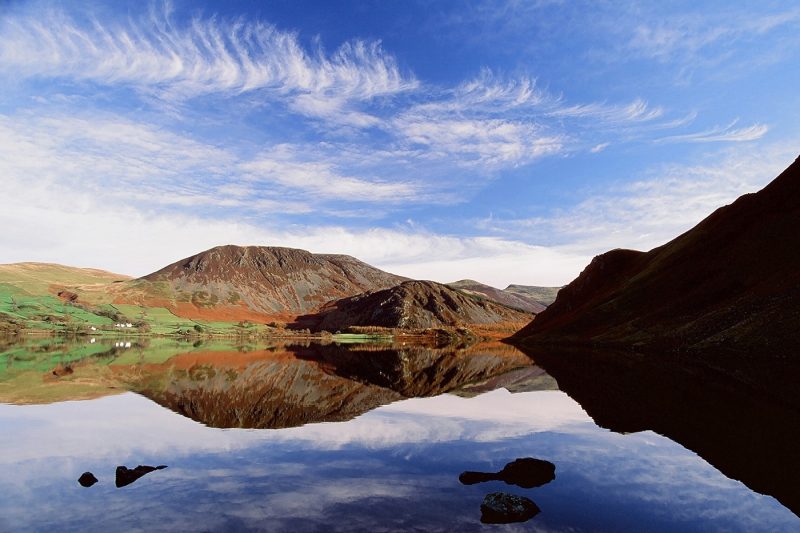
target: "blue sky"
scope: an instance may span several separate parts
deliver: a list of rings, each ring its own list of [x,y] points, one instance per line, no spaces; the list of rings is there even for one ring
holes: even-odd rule
[[[32,260],[98,267],[137,276],[211,246],[228,243],[294,246],[317,252],[347,253],[398,274],[447,282],[468,277],[501,287],[509,283],[556,285],[571,281],[595,254],[617,247],[649,249],[677,236],[721,205],[763,186],[798,155],[800,9],[791,2],[586,2],[575,1],[369,2],[232,1],[222,2],[29,2],[0,0],[0,195],[7,200],[0,215],[0,262]]]

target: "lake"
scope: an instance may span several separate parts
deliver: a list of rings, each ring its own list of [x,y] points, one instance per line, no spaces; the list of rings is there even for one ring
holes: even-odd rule
[[[656,371],[642,374],[585,355],[526,354],[500,343],[447,346],[394,343],[350,344],[295,342],[249,345],[131,339],[59,342],[47,339],[3,345],[0,374],[0,495],[0,530],[7,531],[455,531],[800,531],[797,501],[798,460],[792,439],[798,422],[791,409],[741,398],[735,390]],[[466,485],[458,479],[463,471],[498,472],[515,459],[532,457],[555,464],[555,479],[530,489],[496,480]],[[492,491],[529,497],[541,511],[525,523],[482,524],[481,501]],[[88,471],[98,481],[85,487],[77,480]],[[134,470],[137,465],[167,468]]]

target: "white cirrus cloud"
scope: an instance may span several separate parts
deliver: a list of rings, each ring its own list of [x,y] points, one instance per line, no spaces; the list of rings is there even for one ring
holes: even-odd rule
[[[149,16],[129,20],[125,23],[100,21],[84,22],[64,12],[52,10],[4,17],[0,22],[0,69],[15,77],[61,78],[112,86],[123,85],[170,100],[179,100],[214,93],[229,95],[258,91],[268,97],[285,98],[293,110],[315,117],[347,119],[347,110],[357,112],[358,124],[369,125],[374,121],[365,114],[347,108],[352,104],[410,90],[419,86],[415,78],[401,73],[394,58],[385,53],[378,42],[351,41],[327,55],[321,48],[312,52],[303,48],[297,35],[262,22],[195,17],[187,24],[178,24],[171,19],[169,3],[161,10],[152,10]]]
[[[437,94],[428,94],[426,101],[410,106],[385,123],[402,142],[426,148],[426,157],[450,159],[461,165],[476,166],[488,169],[526,164],[545,156],[585,150],[598,152],[618,138],[623,141],[650,135],[653,130],[666,130],[683,127],[694,119],[694,114],[678,119],[664,120],[665,109],[652,106],[640,98],[627,103],[614,104],[602,102],[568,104],[562,95],[555,95],[537,85],[536,80],[526,76],[502,77],[485,68],[478,76]]]
[[[688,13],[677,15],[653,17],[634,26],[626,47],[630,51],[643,56],[665,62],[681,57],[698,61],[702,58],[718,55],[738,42],[762,38],[767,34],[782,30],[792,30],[800,19],[800,8],[785,8],[766,13],[762,9],[734,9],[704,13]]]
[[[414,203],[449,203],[455,200],[452,193],[424,185],[418,181],[375,177],[374,162],[358,160],[358,152],[338,157],[330,146],[323,150],[301,145],[278,145],[246,158],[230,148],[224,148],[166,130],[156,125],[131,120],[111,114],[63,115],[40,116],[23,113],[12,115],[0,115],[0,174],[4,175],[0,189],[9,200],[38,203],[32,192],[40,187],[60,191],[66,199],[72,193],[87,194],[107,205],[138,205],[151,210],[160,206],[181,209],[236,209],[241,216],[266,211],[283,215],[318,212],[327,204],[327,213],[336,216],[348,216],[341,202],[357,202],[375,207]],[[386,153],[383,160],[397,158],[391,153]],[[339,167],[351,163],[351,172]]]
[[[276,146],[251,160],[238,165],[248,181],[269,183],[292,189],[306,191],[308,194],[323,198],[346,199],[352,201],[385,202],[391,203],[417,201],[422,198],[424,187],[409,180],[396,182],[381,180],[372,180],[346,175],[340,172],[333,161],[328,160],[318,161],[302,155],[303,150],[295,146],[285,144]]]
[[[534,124],[493,118],[458,118],[446,119],[441,117],[431,118],[421,115],[408,114],[400,117],[394,121],[395,128],[408,142],[428,147],[434,156],[453,159],[462,164],[479,164],[483,166],[512,165],[528,162],[538,158],[560,152],[565,140],[561,135],[544,133],[542,128]]]
[[[660,117],[665,113],[661,107],[650,107],[643,99],[637,99],[628,104],[611,104],[601,103],[579,104],[561,107],[550,112],[550,116],[560,117],[597,119],[612,123],[643,122],[650,121]]]
[[[699,132],[669,136],[659,139],[658,142],[691,142],[696,143],[719,142],[746,142],[758,140],[764,136],[768,131],[769,127],[763,124],[754,124],[747,127],[735,128],[737,120],[725,127],[717,126],[707,130]]]

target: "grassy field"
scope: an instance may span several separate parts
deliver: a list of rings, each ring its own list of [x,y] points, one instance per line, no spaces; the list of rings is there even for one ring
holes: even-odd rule
[[[394,339],[393,335],[387,334],[367,334],[345,333],[338,333],[331,336],[332,341],[338,344],[360,344],[369,342],[372,343],[378,342],[379,343],[391,343]]]
[[[166,308],[121,304],[101,304],[93,306],[76,305],[52,295],[33,294],[15,284],[0,282],[0,320],[17,323],[25,330],[58,333],[70,333],[92,335],[140,335],[144,334],[165,335],[223,335],[227,336],[260,335],[270,331],[266,326],[257,324],[243,324],[190,319],[179,317]],[[131,328],[115,327],[119,323],[130,323],[136,326]]]

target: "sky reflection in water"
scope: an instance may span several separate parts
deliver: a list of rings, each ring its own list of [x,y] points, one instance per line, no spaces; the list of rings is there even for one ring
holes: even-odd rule
[[[728,479],[694,453],[652,432],[621,435],[597,427],[576,402],[560,391],[509,393],[501,388],[469,399],[447,395],[406,400],[381,407],[347,422],[321,423],[280,430],[215,429],[204,426],[132,393],[86,401],[29,406],[0,405],[0,464],[5,472],[0,482],[0,530],[183,530],[187,531],[252,530],[399,530],[416,528],[432,531],[501,529],[506,530],[696,530],[789,531],[800,527],[799,519],[771,497],[756,494],[739,482]],[[545,486],[527,490],[495,481],[469,486],[460,485],[458,475],[465,470],[496,471],[517,457],[540,457],[556,464],[556,479]],[[526,524],[487,526],[479,523],[482,496],[497,489],[532,498],[543,511]],[[134,465],[169,465],[121,489],[114,488],[114,468]],[[82,488],[76,480],[85,471],[92,471],[100,481],[91,488]]]

